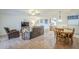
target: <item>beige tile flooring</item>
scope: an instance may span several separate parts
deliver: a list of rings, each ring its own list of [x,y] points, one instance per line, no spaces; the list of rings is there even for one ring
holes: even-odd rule
[[[47,33],[45,33],[45,34],[38,37],[34,38],[30,40],[22,40],[20,36],[20,38],[17,38],[9,40],[8,39],[7,37],[1,38],[0,39],[7,39],[5,40],[0,42],[0,48],[4,48],[15,49],[47,49],[60,48],[64,48],[62,49],[67,48],[79,48],[79,39],[78,38],[74,38],[74,42],[72,46],[68,45],[64,45],[60,43],[62,42],[58,42],[57,44],[54,34],[54,33],[55,32],[51,31]]]

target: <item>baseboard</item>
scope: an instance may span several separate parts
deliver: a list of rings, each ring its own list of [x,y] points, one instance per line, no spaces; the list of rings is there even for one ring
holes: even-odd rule
[[[4,35],[0,35],[0,37],[7,36],[7,34],[2,34]]]
[[[74,37],[79,38],[79,35],[75,34]]]

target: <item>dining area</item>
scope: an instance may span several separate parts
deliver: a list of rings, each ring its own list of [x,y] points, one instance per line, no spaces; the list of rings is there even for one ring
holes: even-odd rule
[[[65,47],[63,48],[69,48],[67,47],[71,48],[70,47],[72,48],[74,42],[73,39],[74,34],[75,30],[74,28],[67,28],[63,27],[59,28],[60,27],[55,27],[53,31],[54,31],[54,33],[56,40],[56,46],[57,48],[61,46]]]

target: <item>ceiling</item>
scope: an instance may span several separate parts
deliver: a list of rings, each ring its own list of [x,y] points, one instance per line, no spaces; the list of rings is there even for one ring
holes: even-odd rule
[[[40,15],[38,16],[55,16],[59,14],[59,12],[60,10],[62,15],[66,15],[75,14],[73,13],[79,14],[79,9],[37,9],[40,11]],[[23,15],[24,14],[29,15],[28,10],[30,9],[0,9],[0,14],[22,14]]]

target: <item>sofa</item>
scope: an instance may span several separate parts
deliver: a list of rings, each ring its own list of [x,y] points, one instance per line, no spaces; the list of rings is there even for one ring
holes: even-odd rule
[[[44,34],[44,27],[42,26],[34,26],[32,29],[31,33],[30,31],[30,39],[37,37]]]

